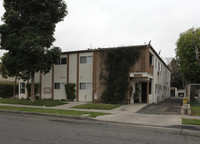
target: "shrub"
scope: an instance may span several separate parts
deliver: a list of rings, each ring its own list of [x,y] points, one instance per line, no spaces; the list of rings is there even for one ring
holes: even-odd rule
[[[31,83],[27,83],[26,86],[28,98],[31,97]],[[39,85],[40,87],[39,83],[35,83],[35,87],[34,85],[36,99],[40,99],[38,98],[40,97],[36,96],[39,92]]]
[[[65,85],[66,97],[68,99],[72,101],[74,101],[75,97],[75,86],[77,86],[73,83],[69,83]]]
[[[6,82],[8,83],[0,83],[0,97],[5,98],[13,97],[13,95],[14,83]],[[16,90],[15,94],[18,94],[18,85],[16,85]]]
[[[103,62],[105,66],[105,70],[100,73],[100,80],[102,81],[106,88],[104,92],[102,94],[102,102],[107,103],[121,104],[125,101],[128,90],[129,83],[128,80],[130,67],[135,64],[139,56],[140,52],[140,50],[136,48],[132,47],[128,47],[126,48],[111,48],[104,50],[102,50],[102,56],[106,57],[105,58]]]

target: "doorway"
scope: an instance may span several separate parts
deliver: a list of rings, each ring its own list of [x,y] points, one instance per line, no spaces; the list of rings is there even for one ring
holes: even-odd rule
[[[147,103],[147,83],[142,83],[142,103]]]

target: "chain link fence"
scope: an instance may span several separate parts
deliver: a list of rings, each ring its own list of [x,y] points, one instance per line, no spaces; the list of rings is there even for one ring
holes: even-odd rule
[[[193,106],[200,106],[200,84],[190,84],[190,104]]]

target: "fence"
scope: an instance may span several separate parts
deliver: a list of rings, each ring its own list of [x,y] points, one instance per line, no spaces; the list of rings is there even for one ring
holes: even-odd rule
[[[188,101],[189,101],[191,105],[200,105],[200,84],[194,83],[190,84],[187,85],[187,89]]]

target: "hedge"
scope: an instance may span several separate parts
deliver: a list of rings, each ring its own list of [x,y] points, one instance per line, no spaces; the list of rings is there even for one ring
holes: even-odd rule
[[[10,82],[4,83],[6,82],[0,82],[0,97],[5,98],[13,97],[13,93],[14,83],[8,83]],[[14,93],[18,94],[18,83],[16,86],[16,92]]]

